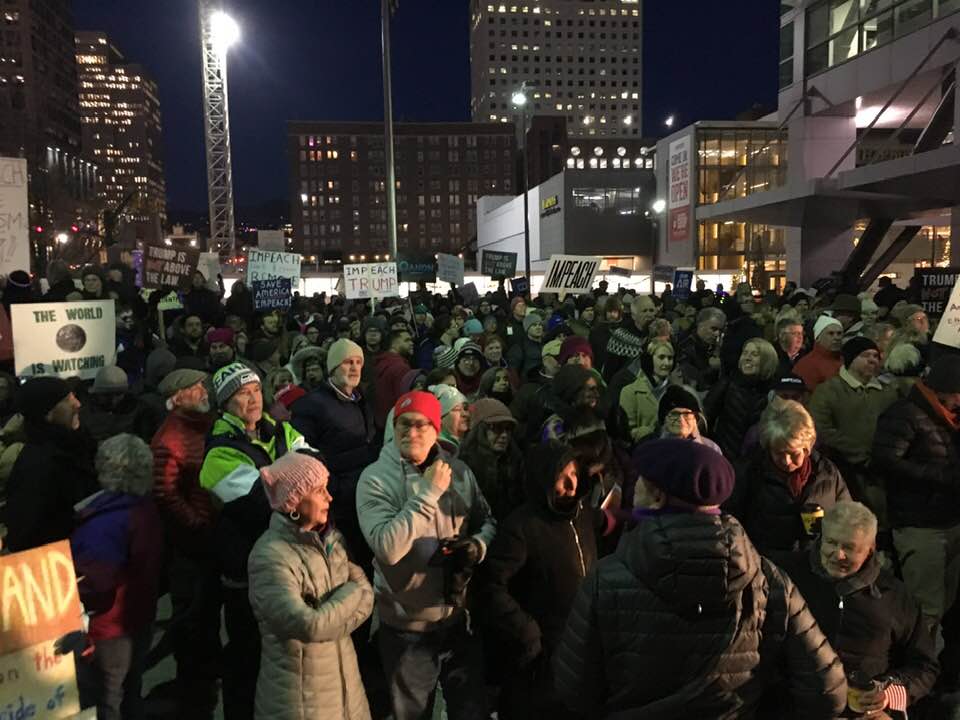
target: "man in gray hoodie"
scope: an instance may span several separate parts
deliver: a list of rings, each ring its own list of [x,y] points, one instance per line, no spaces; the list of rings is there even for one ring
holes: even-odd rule
[[[381,626],[378,633],[381,656],[396,720],[414,720],[426,716],[440,680],[451,719],[486,718],[484,683],[476,681],[484,671],[479,639],[471,630],[469,612],[463,607],[466,587],[474,568],[482,561],[495,532],[495,522],[470,468],[441,449],[437,442],[441,424],[441,404],[432,394],[414,391],[401,396],[394,407],[395,442],[385,445],[377,461],[363,471],[357,490],[357,511],[361,529],[375,557],[374,587]]]

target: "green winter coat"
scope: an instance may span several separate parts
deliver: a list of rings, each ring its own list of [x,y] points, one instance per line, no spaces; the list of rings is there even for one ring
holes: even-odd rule
[[[373,591],[363,571],[348,560],[342,537],[335,529],[323,534],[302,530],[282,515],[274,513],[268,529],[257,542],[249,557],[249,598],[261,632],[261,662],[256,691],[255,716],[258,720],[299,720],[327,718],[339,720],[366,720],[371,717],[350,634],[370,616],[373,605]]]

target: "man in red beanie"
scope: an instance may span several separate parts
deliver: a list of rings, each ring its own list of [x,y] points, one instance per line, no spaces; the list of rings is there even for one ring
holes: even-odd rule
[[[593,369],[593,351],[588,339],[575,335],[568,337],[563,341],[558,358],[560,365],[572,364],[576,364],[581,366],[588,370]]]
[[[664,439],[641,444],[633,456],[637,484],[634,498],[636,529],[625,535],[614,554],[599,561],[582,582],[553,660],[556,693],[573,709],[588,717],[754,717],[767,685],[783,681],[785,692],[777,693],[778,716],[835,718],[845,707],[847,686],[843,667],[791,580],[756,551],[739,522],[719,509],[734,488],[734,469],[722,455],[707,447],[679,439]]]
[[[229,328],[217,328],[209,330],[206,337],[208,348],[208,366],[211,373],[233,362],[235,358],[234,341],[234,332]]]
[[[483,661],[478,638],[470,632],[464,601],[466,586],[474,567],[482,561],[495,532],[495,522],[470,468],[441,449],[437,442],[441,426],[441,403],[430,393],[415,391],[402,395],[394,406],[394,441],[383,448],[377,461],[363,470],[357,490],[357,513],[363,534],[374,554],[375,583],[380,621],[379,644],[395,718],[403,720],[427,717],[440,680],[450,716],[470,720],[486,718],[484,684],[475,680],[483,674]]]

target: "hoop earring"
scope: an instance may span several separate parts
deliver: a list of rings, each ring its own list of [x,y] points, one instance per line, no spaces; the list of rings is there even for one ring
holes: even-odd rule
[[[289,512],[288,516],[291,521],[295,522],[300,521],[301,517],[300,513],[296,510]]]

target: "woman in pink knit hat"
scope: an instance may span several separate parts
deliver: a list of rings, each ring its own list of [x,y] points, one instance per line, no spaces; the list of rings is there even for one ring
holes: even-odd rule
[[[269,528],[254,546],[248,561],[250,601],[262,635],[260,670],[256,687],[255,718],[334,718],[348,720],[368,720],[370,713],[350,635],[372,614],[373,591],[362,570],[348,560],[343,538],[328,520],[331,496],[327,488],[329,473],[317,454],[291,451],[260,471],[273,512]]]

